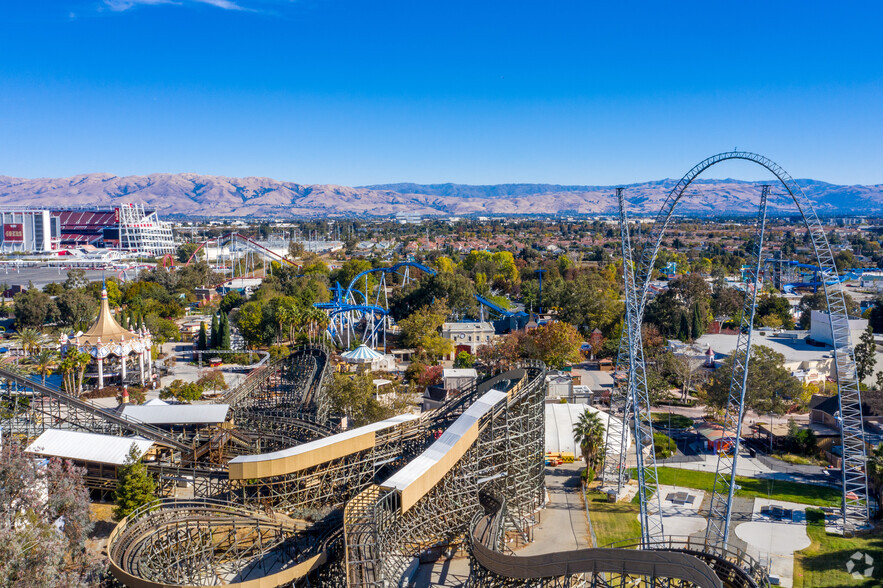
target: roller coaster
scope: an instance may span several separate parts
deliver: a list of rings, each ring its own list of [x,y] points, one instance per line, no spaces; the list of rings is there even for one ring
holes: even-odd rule
[[[436,275],[436,270],[417,262],[407,261],[384,267],[371,268],[356,275],[345,288],[338,283],[331,289],[333,297],[330,302],[313,304],[318,308],[327,312],[329,317],[328,335],[339,347],[348,348],[357,341],[373,347],[386,346],[386,334],[390,326],[389,305],[389,295],[393,288],[403,288],[414,282],[422,275]],[[481,320],[496,319],[508,322],[514,318],[523,317],[520,326],[526,323],[526,314],[516,313],[476,293],[475,298],[479,305]],[[511,327],[500,326],[508,331]],[[369,280],[374,275],[374,281]]]
[[[841,437],[843,452],[841,463],[841,518],[844,534],[868,526],[870,520],[861,398],[842,284],[822,225],[808,197],[784,169],[763,156],[747,152],[725,152],[710,157],[693,167],[671,190],[645,239],[637,260],[633,251],[623,188],[617,190],[626,299],[626,319],[615,370],[621,383],[612,396],[610,412],[623,415],[623,421],[608,428],[604,470],[604,482],[619,493],[628,477],[627,451],[608,441],[619,438],[624,443],[631,427],[638,446],[648,450],[636,454],[639,492],[641,505],[642,544],[652,546],[665,540],[661,508],[651,512],[649,500],[659,501],[657,476],[641,329],[652,273],[664,234],[683,195],[694,179],[713,165],[730,160],[743,160],[757,163],[775,176],[798,208],[811,239],[819,277],[817,282],[823,289],[834,344],[833,353],[838,391]],[[731,517],[749,365],[751,354],[751,337],[763,260],[767,207],[771,186],[763,186],[755,229],[755,247],[750,264],[737,343],[734,353],[734,365],[723,424],[723,437],[732,443],[731,451],[719,451],[705,541],[710,549],[726,553],[731,536]]]
[[[606,444],[605,483],[614,487],[625,484],[627,452],[633,451],[638,466],[641,536],[626,544],[525,557],[509,550],[509,539],[519,536],[527,540],[545,502],[544,455],[545,365],[533,361],[468,387],[438,408],[418,415],[407,414],[357,428],[343,429],[330,400],[331,349],[307,345],[262,366],[217,402],[229,406],[229,417],[222,427],[169,429],[133,421],[8,370],[0,370],[0,424],[6,437],[30,438],[51,427],[152,439],[160,449],[148,469],[159,482],[160,499],[138,509],[116,525],[107,545],[111,574],[124,585],[139,588],[226,585],[247,588],[289,585],[368,587],[399,585],[412,560],[433,547],[464,546],[469,556],[470,582],[478,586],[654,586],[720,588],[769,587],[766,569],[727,541],[737,451],[720,455],[705,538],[664,535],[656,476],[640,327],[650,273],[665,226],[689,181],[683,179],[669,197],[638,263],[633,258],[624,193],[618,190],[626,296],[626,326],[617,366],[626,376],[612,399],[625,419],[610,419],[608,438],[621,435],[621,451],[613,455],[614,442]],[[867,522],[866,489],[854,442],[855,367],[842,319],[846,309],[833,294],[829,299],[844,430],[844,524],[855,528]],[[738,439],[750,349],[750,327],[740,337],[725,426]],[[784,175],[814,237],[821,225],[799,189]],[[383,289],[356,291],[359,275],[340,298],[372,306]],[[760,272],[768,188],[764,188],[760,205],[755,275]],[[718,155],[693,169],[688,180],[719,160],[761,157],[741,153]],[[834,267],[823,233],[816,250],[821,268]],[[116,481],[87,477],[90,488],[106,492]],[[756,292],[748,292],[743,320],[750,321]],[[396,271],[377,270],[381,277],[406,276]],[[825,269],[823,282],[828,291],[832,269]]]

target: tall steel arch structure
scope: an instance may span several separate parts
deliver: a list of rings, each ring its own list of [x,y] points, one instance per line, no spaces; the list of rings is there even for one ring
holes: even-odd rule
[[[825,296],[834,347],[833,354],[839,392],[839,411],[843,456],[841,468],[842,484],[842,514],[844,527],[847,531],[867,524],[869,520],[869,509],[866,472],[866,460],[859,385],[848,323],[848,312],[833,256],[821,223],[811,202],[801,188],[783,168],[764,156],[749,152],[733,151],[716,154],[700,162],[687,172],[670,192],[657,216],[642,251],[635,281],[638,314],[643,317],[652,272],[664,234],[671,220],[677,205],[692,182],[707,169],[720,162],[732,160],[742,160],[754,162],[770,171],[787,191],[799,211],[811,238]],[[730,482],[723,488],[716,487],[712,500],[726,500],[726,517],[729,513],[729,500],[723,499],[722,492],[730,494],[737,456],[728,464],[718,464],[718,479],[729,478]],[[605,469],[624,471],[625,449],[618,455],[606,455],[611,464],[605,464]],[[725,523],[718,521],[714,538],[726,543]],[[727,407],[741,419],[743,406]],[[626,412],[633,408],[624,403]]]

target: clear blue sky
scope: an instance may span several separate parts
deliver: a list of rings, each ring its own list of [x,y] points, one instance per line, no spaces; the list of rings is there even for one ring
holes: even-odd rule
[[[794,175],[841,183],[883,183],[883,51],[880,44],[883,2],[682,2],[496,1],[176,0],[33,0],[4,3],[0,41],[0,174],[25,177],[60,176],[103,171],[120,175],[169,172],[265,176],[299,182],[356,185],[397,181],[482,183],[539,182],[607,185],[680,176],[705,156],[737,147],[767,155]],[[732,165],[713,170],[716,177],[764,178],[757,169]]]

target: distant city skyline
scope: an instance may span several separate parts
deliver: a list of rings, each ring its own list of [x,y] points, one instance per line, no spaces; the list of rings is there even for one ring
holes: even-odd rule
[[[400,182],[484,184],[521,183],[612,185],[675,178],[709,155],[738,147],[768,156],[795,176],[842,184],[883,184],[883,56],[877,41],[883,6],[864,2],[844,8],[821,2],[718,5],[697,2],[596,5],[578,2],[450,2],[440,3],[255,0],[51,0],[4,6],[5,35],[0,39],[0,176],[61,177],[97,172],[127,175],[188,172],[235,177],[260,176],[306,184],[368,185]],[[728,163],[712,170],[708,177],[760,180],[767,178],[757,166]]]

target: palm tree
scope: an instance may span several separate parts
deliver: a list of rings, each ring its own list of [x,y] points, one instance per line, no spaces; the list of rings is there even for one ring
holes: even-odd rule
[[[40,348],[42,342],[43,336],[42,332],[38,329],[32,328],[23,328],[18,330],[14,338],[21,346],[24,351],[29,355]]]
[[[51,375],[56,363],[58,355],[55,350],[47,349],[42,349],[35,355],[31,359],[36,369],[40,374],[42,383],[45,385],[47,376]]]
[[[595,471],[601,463],[604,452],[605,428],[603,423],[597,413],[587,409],[581,416],[573,428],[574,440],[579,445],[587,467]]]
[[[90,354],[71,349],[64,357],[59,366],[63,374],[65,391],[69,394],[78,396],[82,394],[82,388],[84,373],[92,358]]]

